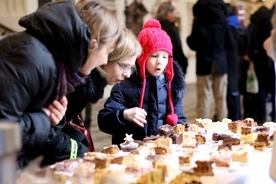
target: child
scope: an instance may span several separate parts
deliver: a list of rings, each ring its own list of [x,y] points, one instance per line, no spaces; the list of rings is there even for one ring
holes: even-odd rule
[[[185,90],[183,74],[180,67],[172,60],[172,44],[170,38],[165,31],[162,30],[159,21],[155,19],[151,19],[145,23],[144,27],[138,36],[138,40],[142,46],[143,52],[137,62],[137,72],[133,74],[130,78],[125,80],[119,84],[114,85],[110,96],[105,103],[104,108],[98,113],[98,119],[99,129],[104,132],[112,135],[112,144],[118,144],[118,145],[124,141],[125,134],[133,134],[133,138],[136,140],[143,140],[146,136],[158,135],[158,127],[165,124],[176,125],[174,124],[186,122],[186,118],[183,113],[182,100]]]

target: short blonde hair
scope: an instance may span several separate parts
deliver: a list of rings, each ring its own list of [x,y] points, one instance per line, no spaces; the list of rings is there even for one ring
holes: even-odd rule
[[[138,58],[141,54],[142,52],[142,50],[141,46],[133,32],[126,28],[123,28],[122,39],[121,37],[120,41],[114,51],[109,54],[108,59],[108,63],[121,61],[122,60],[128,57],[137,56]],[[98,69],[103,76],[109,75],[108,74],[104,72],[104,70],[100,67],[96,68]]]
[[[122,43],[118,44],[121,46],[115,48],[115,50],[109,54],[108,58],[108,62],[114,62],[119,61],[127,57],[136,56],[140,57],[142,50],[141,46],[133,32],[126,28],[124,28],[123,31],[123,38],[119,41]]]
[[[91,37],[97,40],[100,47],[104,45],[109,42],[111,41],[109,40],[115,39],[115,43],[118,43],[121,38],[122,31],[122,27],[119,22],[115,14],[104,5],[98,1],[96,0],[79,0],[75,6],[76,9],[79,15],[83,21],[87,24],[91,31]]]

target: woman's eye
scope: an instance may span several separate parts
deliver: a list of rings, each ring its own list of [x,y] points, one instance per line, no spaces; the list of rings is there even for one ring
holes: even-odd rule
[[[122,67],[125,68],[130,68],[130,66],[128,65],[122,64]]]

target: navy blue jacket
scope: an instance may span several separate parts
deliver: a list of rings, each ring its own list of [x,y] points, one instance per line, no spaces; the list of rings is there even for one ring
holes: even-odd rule
[[[150,76],[147,77],[147,82],[144,100],[143,107],[147,113],[147,123],[144,127],[140,127],[131,122],[128,121],[123,118],[123,110],[138,106],[142,88],[142,80],[137,72],[132,75],[129,79],[126,79],[122,82],[113,86],[110,97],[106,101],[103,109],[99,111],[98,120],[99,129],[104,132],[112,135],[112,144],[119,144],[124,141],[125,133],[132,134],[135,140],[141,140],[147,136],[156,135],[158,134],[158,127],[164,124],[166,115],[170,113],[167,96],[167,81],[164,75],[158,77]],[[177,114],[179,118],[178,123],[184,123],[186,120],[183,110],[182,101],[186,89],[183,74],[180,67],[174,62],[174,77],[172,81],[172,95],[175,114]]]

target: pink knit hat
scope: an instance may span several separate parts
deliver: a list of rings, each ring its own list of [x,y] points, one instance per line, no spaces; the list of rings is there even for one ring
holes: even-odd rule
[[[163,30],[161,29],[161,25],[158,20],[154,19],[150,19],[145,23],[143,28],[139,34],[138,36],[138,40],[140,43],[142,47],[143,51],[141,55],[138,59],[137,61],[140,68],[140,75],[143,80],[143,84],[140,101],[139,106],[141,108],[142,108],[144,96],[146,85],[146,63],[148,59],[153,52],[160,51],[164,51],[168,52],[170,56],[169,59],[168,63],[165,70],[165,75],[167,79],[168,83],[168,101],[170,108],[170,112],[171,113],[166,116],[166,123],[173,126],[177,123],[178,119],[178,117],[174,112],[174,108],[172,99],[171,86],[171,82],[173,78],[174,74],[173,66],[172,51],[172,45],[171,40],[167,33]]]

